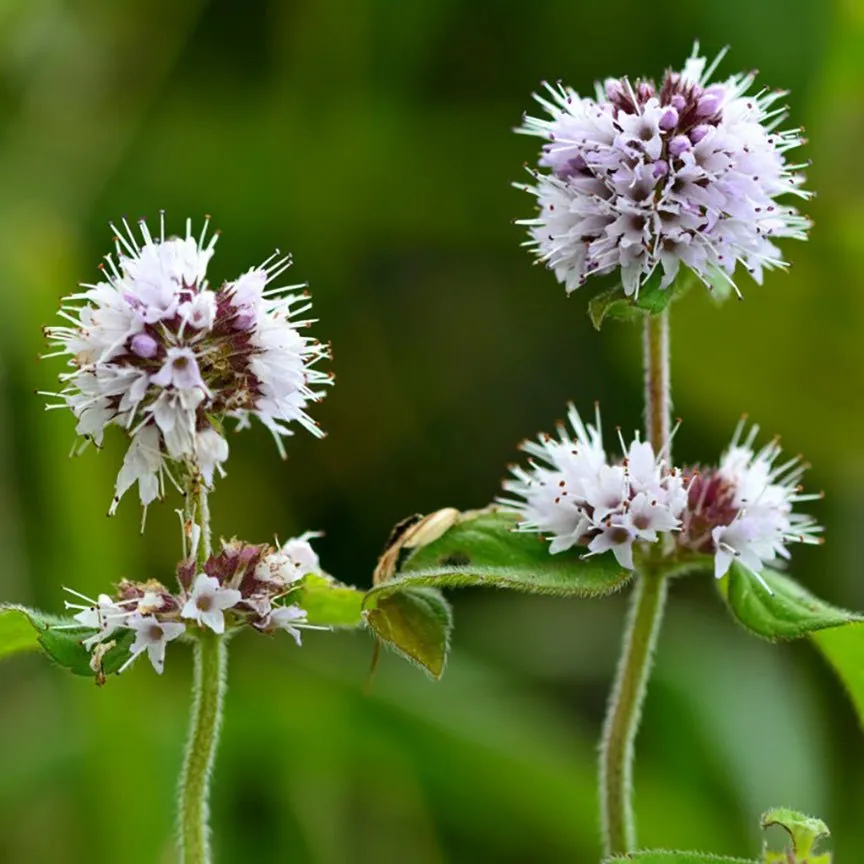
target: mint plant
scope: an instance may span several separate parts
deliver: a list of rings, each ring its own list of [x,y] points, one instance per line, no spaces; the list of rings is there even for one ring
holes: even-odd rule
[[[314,531],[273,546],[237,540],[213,542],[209,498],[228,461],[227,427],[246,428],[254,416],[270,430],[280,453],[298,425],[320,437],[324,434],[307,412],[333,378],[319,369],[330,349],[305,334],[311,304],[304,285],[274,286],[292,261],[278,253],[234,280],[213,289],[205,277],[218,234],[207,237],[208,221],[196,238],[188,221],[184,237],[166,237],[163,217],[155,238],[141,220],[139,240],[125,220],[115,238],[115,255],[106,257],[101,280],[66,298],[60,312],[65,324],[45,330],[56,355],[68,357],[68,369],[50,407],[69,408],[76,418],[81,451],[90,443],[100,446],[108,427],[118,427],[130,439],[108,514],[114,513],[123,495],[136,484],[143,510],[173,489],[181,494],[179,559],[173,587],[168,579],[137,582],[119,578],[113,593],[89,599],[68,586],[67,619],[20,607],[0,606],[0,656],[39,648],[59,665],[102,684],[145,654],[155,672],[162,675],[168,650],[181,641],[193,644],[195,665],[190,731],[178,792],[178,842],[183,862],[195,864],[212,861],[208,812],[209,786],[218,740],[227,675],[227,642],[242,630],[289,634],[300,647],[302,631],[361,626],[361,593],[326,576],[311,545]]]
[[[670,585],[679,577],[709,575],[732,616],[750,632],[772,641],[810,636],[845,682],[861,716],[864,702],[858,670],[864,659],[862,617],[819,600],[784,573],[793,543],[820,544],[822,527],[799,507],[820,496],[801,489],[806,466],[798,457],[784,460],[777,439],[758,445],[759,427],[740,420],[721,458],[690,467],[674,464],[670,385],[670,303],[700,282],[717,300],[742,293],[737,280],[740,269],[760,284],[765,271],[786,267],[777,239],[806,239],[810,223],[787,199],[808,199],[800,164],[789,162],[787,154],[802,143],[799,130],[779,130],[787,112],[776,104],[783,93],[763,90],[751,95],[753,73],[711,83],[723,53],[708,65],[696,46],[681,71],[668,70],[659,85],[648,79],[610,79],[597,86],[594,98],[584,98],[560,83],[536,97],[547,117],[524,117],[518,132],[543,138],[538,168],[529,170],[533,182],[519,185],[537,199],[538,215],[526,220],[528,245],[571,295],[594,275],[615,274],[618,284],[589,298],[589,313],[598,331],[607,320],[620,319],[641,326],[644,358],[645,435],[626,438],[618,430],[621,458],[611,460],[605,448],[598,409],[593,425],[584,423],[574,405],[556,432],[522,444],[528,464],[511,466],[502,495],[488,508],[445,517],[453,526],[427,543],[395,541],[374,588],[363,598],[367,616],[402,593],[430,587],[484,585],[563,596],[600,597],[633,582],[631,603],[601,741],[599,775],[603,850],[609,861],[670,862],[733,861],[703,853],[638,851],[632,784],[635,740]],[[793,849],[765,855],[764,861],[807,861],[815,838],[800,840],[802,817],[778,810],[772,820],[789,828]],[[437,639],[399,649],[431,671],[443,669],[450,634],[443,630]]]
[[[68,363],[50,407],[71,410],[77,422],[78,453],[115,426],[129,441],[108,512],[135,486],[145,515],[151,503],[178,492],[180,530],[177,572],[142,582],[118,576],[114,587],[92,599],[68,585],[65,617],[16,606],[0,606],[0,658],[38,649],[59,666],[102,685],[144,657],[157,675],[180,643],[191,644],[195,659],[190,731],[178,788],[178,845],[185,864],[212,862],[208,805],[227,679],[228,643],[243,631],[289,635],[300,648],[304,632],[359,626],[436,679],[444,673],[454,625],[442,589],[478,585],[546,595],[598,599],[632,585],[629,613],[601,740],[599,778],[604,862],[757,864],[695,851],[639,850],[633,804],[635,742],[669,590],[677,578],[706,577],[742,628],[771,641],[808,637],[838,673],[864,719],[864,617],[817,599],[785,573],[794,543],[821,543],[821,527],[800,507],[818,496],[801,488],[806,466],[797,457],[784,460],[777,440],[758,445],[759,427],[740,420],[721,458],[690,466],[674,463],[670,386],[670,303],[700,282],[716,299],[742,293],[736,280],[742,268],[758,283],[767,270],[786,267],[777,239],[806,239],[810,221],[787,201],[807,198],[800,166],[786,156],[802,142],[798,130],[778,130],[785,118],[778,91],[749,94],[755,76],[745,73],[711,84],[723,54],[708,66],[696,47],[681,71],[667,71],[659,86],[649,79],[609,79],[588,99],[559,84],[537,97],[548,117],[525,117],[519,132],[543,138],[538,167],[523,187],[538,200],[527,244],[571,294],[595,275],[613,275],[618,282],[588,299],[588,312],[598,331],[609,319],[641,327],[645,370],[645,432],[618,436],[620,457],[609,455],[597,407],[593,423],[585,423],[573,404],[556,432],[522,444],[526,462],[512,466],[497,500],[474,511],[447,508],[406,520],[395,528],[366,592],[338,582],[323,570],[308,533],[273,545],[233,538],[214,541],[209,500],[229,462],[228,431],[245,429],[256,417],[271,433],[281,456],[296,427],[324,436],[310,413],[334,379],[322,369],[330,349],[306,334],[311,306],[306,286],[277,284],[292,262],[278,253],[235,279],[211,287],[207,274],[217,238],[206,223],[199,235],[166,236],[164,218],[154,236],[142,220],[137,236],[124,219],[98,281],[67,297],[60,311],[64,324],[46,329],[53,352]],[[763,816],[763,827],[785,832],[784,849],[763,848],[762,864],[829,864],[831,855],[816,848],[829,832],[822,821],[779,807]]]

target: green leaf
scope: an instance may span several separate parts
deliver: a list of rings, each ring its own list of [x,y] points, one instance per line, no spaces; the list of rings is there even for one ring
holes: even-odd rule
[[[380,639],[410,661],[418,665],[438,680],[442,676],[446,662],[452,625],[452,617],[449,605],[439,592],[433,589],[420,587],[389,594],[381,592],[368,598],[365,615],[368,624]]]
[[[553,556],[548,552],[548,544],[536,535],[513,531],[519,519],[518,514],[495,509],[460,514],[449,511],[446,522],[452,526],[425,545],[410,548],[395,577],[373,586],[363,600],[364,615],[369,625],[384,642],[438,678],[443,673],[452,625],[450,608],[435,588],[474,586],[508,588],[526,592],[564,596],[599,596],[616,590],[628,580],[631,574],[619,566],[611,554],[583,559],[584,550],[573,550]]]
[[[775,808],[766,812],[762,818],[762,828],[766,829],[773,826],[780,826],[788,833],[792,841],[793,862],[800,861],[809,864],[830,864],[831,854],[827,853],[814,857],[815,847],[820,840],[830,836],[830,831],[822,820],[785,808]],[[789,864],[790,859],[786,852],[773,852],[765,848],[765,864]]]
[[[0,658],[24,651],[41,649],[51,660],[75,674],[86,677],[95,677],[101,684],[105,675],[115,673],[129,657],[129,648],[134,638],[133,631],[120,631],[106,642],[115,642],[103,655],[100,672],[95,671],[91,665],[92,655],[82,646],[82,641],[93,634],[93,630],[76,626],[66,629],[67,625],[76,624],[73,620],[51,616],[19,606],[0,607]]]
[[[788,577],[768,568],[762,571],[761,576],[771,589],[772,594],[745,568],[735,561],[726,576],[718,581],[718,587],[734,617],[746,628],[757,635],[770,640],[796,639],[821,630],[838,627],[862,620],[860,615],[832,606],[816,597]]]
[[[860,723],[864,728],[864,624],[857,622],[844,626],[813,633],[811,637],[816,646],[834,669],[848,693],[856,710]]]
[[[677,279],[675,283],[665,288],[660,287],[663,275],[662,268],[658,266],[649,278],[642,285],[639,290],[638,296],[634,298],[634,302],[637,307],[652,314],[658,314],[663,311],[680,291],[679,285],[682,279]],[[682,274],[691,272],[686,269]]]
[[[520,515],[504,510],[490,509],[464,513],[457,522],[438,539],[413,551],[400,567],[397,577],[374,587],[368,592],[365,606],[373,598],[420,586],[449,587],[487,586],[540,594],[591,597],[606,595],[617,590],[627,582],[632,573],[621,568],[611,553],[584,558],[585,548],[572,549],[555,555],[550,554],[548,543],[535,534],[514,531]]]
[[[15,606],[0,607],[0,659],[9,656],[27,651],[38,650],[39,646],[37,633],[30,621],[28,610]]]
[[[304,577],[298,593],[292,599],[306,611],[308,623],[323,626],[342,628],[360,627],[363,622],[362,614],[363,592],[340,583],[324,574],[309,574]]]
[[[809,636],[842,681],[854,705],[860,723],[864,728],[864,616],[831,605],[814,596],[791,579],[768,568],[764,569],[761,575],[775,594],[770,594],[748,570],[734,563],[727,576],[718,581],[718,587],[734,617],[745,627],[757,635],[772,640],[792,639]]]
[[[621,856],[604,859],[603,864],[615,864],[627,862],[631,864],[758,864],[753,860],[714,855],[705,853],[656,850],[658,851],[640,851]]]
[[[589,302],[588,307],[589,316],[595,329],[599,331],[607,318],[622,320],[633,320],[641,317],[641,313],[635,308],[632,300],[625,295],[623,288],[620,284],[596,294]]]
[[[612,318],[622,320],[632,320],[640,317],[644,313],[655,315],[664,311],[670,303],[690,289],[697,279],[689,268],[682,269],[673,283],[665,288],[660,287],[663,276],[662,268],[657,266],[651,275],[641,286],[637,295],[629,297],[624,293],[623,285],[616,285],[597,294],[589,302],[589,316],[596,330],[600,330],[606,318]]]

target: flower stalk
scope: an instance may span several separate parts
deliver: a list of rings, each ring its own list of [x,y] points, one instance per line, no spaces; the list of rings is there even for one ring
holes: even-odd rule
[[[180,780],[179,801],[179,823],[181,858],[182,864],[207,864],[211,863],[209,816],[209,799],[210,781],[221,724],[223,698],[226,688],[227,648],[225,637],[203,627],[195,637],[194,656],[194,684],[189,736]],[[200,480],[192,483],[187,496],[186,517],[197,530],[193,530],[193,537],[197,534],[197,561],[201,567],[211,553],[211,535],[207,489]]]
[[[632,785],[635,737],[637,733],[655,646],[661,623],[667,592],[667,581],[662,575],[646,570],[639,575],[634,590],[620,660],[603,730],[600,772],[604,851],[606,855],[624,854],[634,851],[636,844],[635,824],[632,803]]]
[[[644,565],[636,580],[623,639],[622,651],[606,715],[601,746],[600,773],[600,792],[604,851],[606,855],[627,854],[636,849],[636,834],[632,798],[634,748],[655,647],[664,611],[668,588],[665,575],[649,566]],[[646,435],[655,452],[670,460],[670,425],[669,332],[668,309],[657,315],[647,315],[644,322],[645,398]]]
[[[670,441],[670,417],[671,411],[669,345],[669,314],[668,307],[661,314],[645,316],[643,335],[643,348],[645,371],[645,417],[647,438],[658,455],[662,453],[668,463],[671,464]]]

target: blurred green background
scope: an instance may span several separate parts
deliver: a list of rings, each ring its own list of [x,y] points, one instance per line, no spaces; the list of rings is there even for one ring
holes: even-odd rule
[[[536,156],[536,142],[510,134],[542,78],[563,78],[583,92],[607,74],[653,74],[682,62],[696,36],[709,55],[731,44],[722,72],[758,67],[762,84],[791,88],[792,123],[808,127],[813,240],[785,248],[794,265],[719,309],[694,290],[673,311],[673,378],[680,461],[715,459],[743,410],[814,463],[808,485],[828,495],[813,507],[829,530],[824,549],[795,549],[793,573],[829,601],[864,609],[864,494],[864,293],[860,275],[864,240],[864,6],[856,0],[714,0],[704,3],[451,0],[1,0],[0,25],[0,597],[58,612],[64,583],[93,595],[121,577],[170,579],[179,548],[174,499],[151,508],[146,536],[138,535],[139,509],[131,494],[112,521],[104,517],[125,444],[112,434],[104,450],[70,460],[72,417],[44,411],[34,389],[52,389],[60,361],[39,363],[40,328],[110,248],[109,219],[167,214],[170,228],[209,212],[222,232],[211,278],[231,278],[280,247],[294,252],[296,281],[311,281],[321,338],[334,342],[337,385],[315,414],[330,434],[322,443],[298,433],[283,465],[263,428],[233,437],[230,473],[212,500],[216,530],[255,541],[321,528],[322,563],[339,579],[365,586],[391,525],[412,512],[483,505],[493,497],[520,438],[551,427],[570,398],[585,412],[599,398],[608,429],[641,423],[638,333],[621,324],[594,334],[585,315],[587,292],[570,297],[522,249],[513,218],[531,214],[531,199],[509,185]],[[372,646],[366,634],[310,634],[302,651],[288,639],[238,638],[213,801],[217,861],[408,864],[455,862],[594,862],[599,858],[594,755],[627,598],[580,603],[467,591],[453,596],[458,629],[450,668],[438,685],[388,654],[371,696],[361,694]],[[758,816],[769,805],[784,804],[822,815],[834,830],[838,864],[864,861],[864,740],[841,688],[808,645],[769,646],[729,622],[708,580],[676,584],[638,744],[637,808],[642,844],[754,855],[759,845]],[[144,663],[100,691],[29,656],[0,666],[0,862],[171,862],[174,787],[184,739],[190,675],[189,651],[174,648],[162,680]]]

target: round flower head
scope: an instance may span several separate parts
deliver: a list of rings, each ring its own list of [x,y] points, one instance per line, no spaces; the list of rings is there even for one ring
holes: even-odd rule
[[[283,456],[282,437],[292,434],[290,424],[295,421],[319,437],[322,433],[305,409],[324,394],[317,388],[332,379],[313,367],[329,350],[300,331],[312,322],[301,317],[311,306],[303,286],[269,287],[290,265],[290,258],[275,256],[215,290],[204,278],[218,234],[207,239],[208,222],[197,239],[188,220],[184,238],[166,238],[163,218],[156,239],[142,220],[140,243],[125,220],[115,239],[117,257],[107,256],[103,280],[66,299],[61,314],[70,325],[46,329],[57,355],[68,355],[72,371],[61,377],[60,405],[69,407],[77,419],[77,433],[100,446],[106,426],[118,425],[132,438],[117,480],[113,511],[123,493],[137,481],[141,501],[145,506],[163,493],[163,478],[171,463],[200,477],[209,485],[229,455],[222,431],[224,419],[234,418],[241,428],[255,415],[270,429]]]
[[[784,237],[805,239],[810,221],[777,198],[792,194],[805,199],[799,165],[787,164],[785,153],[803,143],[798,130],[777,131],[787,112],[774,106],[784,93],[764,91],[748,96],[755,73],[738,74],[718,83],[709,83],[723,53],[708,68],[696,45],[682,72],[668,70],[659,86],[649,80],[610,79],[597,85],[595,98],[583,98],[567,87],[546,85],[549,94],[535,97],[550,116],[546,119],[526,117],[519,131],[546,139],[539,165],[549,172],[532,171],[536,183],[522,187],[537,197],[539,216],[522,222],[530,227],[530,245],[571,293],[592,275],[619,271],[626,295],[634,295],[655,271],[663,289],[673,282],[682,264],[708,286],[727,285],[739,292],[732,278],[739,261],[759,284],[764,270],[786,266],[773,239]]]
[[[538,440],[525,442],[521,448],[532,457],[528,469],[511,466],[513,478],[505,481],[504,486],[516,499],[499,499],[500,503],[517,510],[523,515],[519,530],[537,532],[551,540],[550,552],[554,554],[578,545],[587,547],[587,556],[612,550],[621,567],[633,569],[633,544],[637,542],[657,542],[660,534],[676,530],[687,499],[684,477],[678,470],[668,468],[661,456],[655,454],[651,445],[636,437],[629,446],[620,441],[625,456],[621,462],[610,464],[603,446],[599,412],[594,426],[584,424],[572,405],[567,416],[573,433],[560,423],[558,439],[542,434]]]
[[[714,555],[716,578],[724,577],[734,560],[738,561],[768,587],[760,575],[762,567],[790,557],[787,547],[789,542],[819,543],[822,529],[811,516],[792,512],[795,503],[820,498],[818,494],[802,494],[799,482],[806,468],[797,457],[775,466],[782,451],[775,439],[756,452],[752,447],[760,427],[754,425],[742,441],[745,419],[741,420],[718,467],[702,472],[692,472],[688,489],[688,505],[683,517],[683,529],[678,538],[681,547]]]

